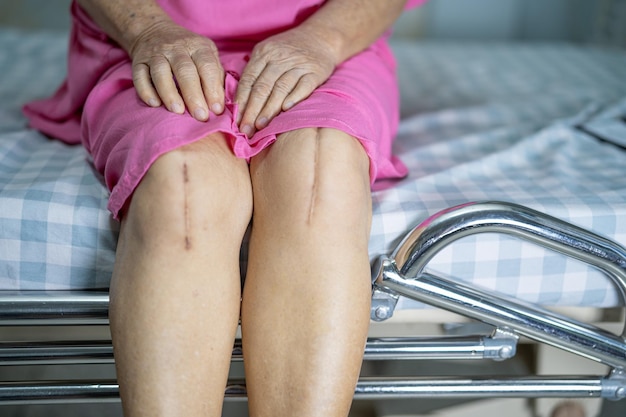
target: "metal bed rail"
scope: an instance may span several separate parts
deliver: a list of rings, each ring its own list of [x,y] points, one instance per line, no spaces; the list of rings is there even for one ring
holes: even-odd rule
[[[511,358],[516,354],[517,337],[496,331],[493,336],[435,337],[409,338],[369,338],[365,347],[364,360],[472,360],[491,359],[499,361]],[[113,349],[110,339],[101,341],[63,341],[41,342],[0,342],[0,365],[9,366],[51,365],[114,364]],[[243,361],[241,340],[237,340],[233,348],[232,361]]]
[[[393,379],[361,378],[357,384],[354,397],[358,400],[367,399],[467,398],[538,398],[596,398],[619,399],[625,397],[623,376],[606,378],[557,376],[548,377],[503,379],[470,378],[454,379],[440,379],[436,380],[420,378]],[[0,404],[66,403],[75,402],[103,402],[119,400],[119,387],[114,380],[81,382],[0,383]],[[245,380],[229,380],[225,393],[225,398],[231,400],[246,400]]]
[[[429,260],[445,246],[464,236],[484,232],[507,233],[581,260],[599,269],[614,281],[623,297],[626,292],[626,250],[616,243],[557,219],[524,207],[507,203],[490,202],[467,204],[443,211],[429,218],[410,232],[390,257],[381,257],[373,268],[372,320],[391,318],[397,297],[404,296],[489,324],[494,329],[492,334],[457,338],[369,339],[365,353],[365,360],[432,359],[485,359],[502,360],[514,357],[519,335],[548,344],[609,366],[611,370],[607,376],[566,377],[562,376],[479,378],[361,378],[355,392],[355,398],[361,398],[506,397],[599,397],[615,400],[626,398],[626,345],[623,334],[616,335],[528,303],[487,291],[477,289],[424,271]],[[58,293],[0,292],[0,326],[28,325],[107,324],[108,297],[106,293]],[[80,363],[112,363],[111,341],[81,342],[8,342],[0,343],[0,365]],[[109,401],[119,397],[115,381],[41,382],[0,382],[0,404],[72,401]],[[245,398],[245,381],[229,381],[226,398]],[[233,351],[233,360],[241,360],[241,346],[236,344]]]
[[[426,220],[407,235],[390,257],[381,257],[375,266],[373,280],[375,294],[386,295],[392,300],[397,300],[398,294],[481,321],[499,328],[508,329],[537,341],[581,355],[618,369],[624,369],[626,365],[626,327],[619,336],[549,311],[533,304],[527,303],[502,295],[469,287],[459,282],[439,277],[425,271],[426,265],[442,248],[465,236],[489,232],[506,233],[580,260],[601,271],[615,283],[623,302],[626,298],[626,250],[618,244],[572,224],[525,207],[509,203],[487,202],[461,205],[438,213]],[[373,318],[380,319],[380,313],[373,301]],[[392,315],[394,310],[388,309],[388,316]]]

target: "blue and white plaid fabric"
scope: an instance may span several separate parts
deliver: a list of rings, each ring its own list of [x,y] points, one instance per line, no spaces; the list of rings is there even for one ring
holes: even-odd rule
[[[469,201],[502,200],[522,204],[561,218],[626,244],[626,152],[618,146],[626,105],[626,55],[622,52],[559,44],[495,44],[436,42],[411,43],[395,42],[402,90],[403,118],[395,151],[410,169],[411,176],[374,195],[374,213],[370,251],[371,258],[390,252],[407,231],[436,211]],[[26,129],[19,108],[24,101],[51,93],[64,74],[65,36],[26,35],[0,30],[0,49],[11,52],[0,55],[3,80],[0,84],[0,289],[74,289],[107,288],[112,268],[117,230],[105,208],[107,193],[91,169],[81,147],[69,147]],[[607,278],[580,263],[508,236],[484,235],[462,239],[440,253],[428,267],[434,271],[528,300],[550,305],[610,306],[619,303],[618,294]],[[415,308],[418,304],[402,299],[398,308]]]
[[[26,101],[50,95],[61,81],[65,70],[66,36],[62,34],[26,34],[3,30],[0,34],[0,69],[2,76],[0,87],[0,289],[23,290],[39,290],[108,288],[114,257],[118,224],[111,220],[106,208],[107,192],[92,171],[85,152],[81,147],[71,147],[26,128],[20,108]]]
[[[79,147],[72,147],[39,136],[27,130],[0,135],[0,288],[22,289],[108,288],[113,263],[117,224],[112,221],[106,210],[106,192],[87,164],[84,150]]]

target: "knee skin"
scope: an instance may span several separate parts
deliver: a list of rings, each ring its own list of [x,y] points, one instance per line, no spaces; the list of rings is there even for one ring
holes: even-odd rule
[[[252,214],[252,194],[248,171],[245,161],[236,159],[225,144],[200,142],[190,145],[162,156],[153,165],[135,192],[131,203],[132,207],[126,214],[134,217],[134,234],[147,244],[154,245],[164,244],[169,245],[175,242],[186,250],[194,249],[198,245],[202,245],[202,236],[208,233],[238,233],[243,234]]]

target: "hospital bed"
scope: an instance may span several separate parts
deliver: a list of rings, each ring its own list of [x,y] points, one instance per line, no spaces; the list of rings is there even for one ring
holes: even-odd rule
[[[620,400],[626,397],[626,346],[623,323],[626,286],[626,176],[626,52],[560,43],[408,42],[396,40],[392,45],[397,55],[402,97],[402,118],[395,150],[411,171],[407,179],[379,186],[373,194],[373,220],[370,250],[372,265],[372,323],[363,368],[375,371],[359,380],[355,399],[388,401],[436,398],[567,398]],[[14,369],[62,365],[64,370],[80,369],[88,364],[112,364],[112,350],[107,328],[108,284],[111,275],[118,228],[105,208],[107,193],[82,148],[68,146],[27,128],[19,107],[26,101],[50,94],[64,76],[66,43],[64,34],[19,32],[0,29],[0,259],[0,409],[4,406],[48,403],[117,401],[118,393],[114,375],[104,379],[22,380]],[[395,363],[427,363],[453,363],[458,375],[381,375]],[[489,369],[503,369],[522,354],[526,355],[532,372],[465,375],[463,363],[489,362]],[[245,398],[245,380],[229,381],[226,398]],[[544,374],[567,355],[563,372]],[[242,360],[239,343],[234,344],[233,362]]]

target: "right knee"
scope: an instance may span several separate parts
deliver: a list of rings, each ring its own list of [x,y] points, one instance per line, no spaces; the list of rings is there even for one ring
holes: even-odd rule
[[[237,233],[243,234],[250,220],[252,209],[252,193],[249,173],[246,161],[236,158],[232,153],[222,135],[218,137],[213,136],[170,152],[158,158],[151,167],[135,191],[128,209],[125,223],[131,224],[135,237],[147,243],[157,244],[164,239],[171,241],[179,241],[184,248],[189,249],[195,241],[201,242],[206,235],[215,236],[224,233],[232,234]]]

